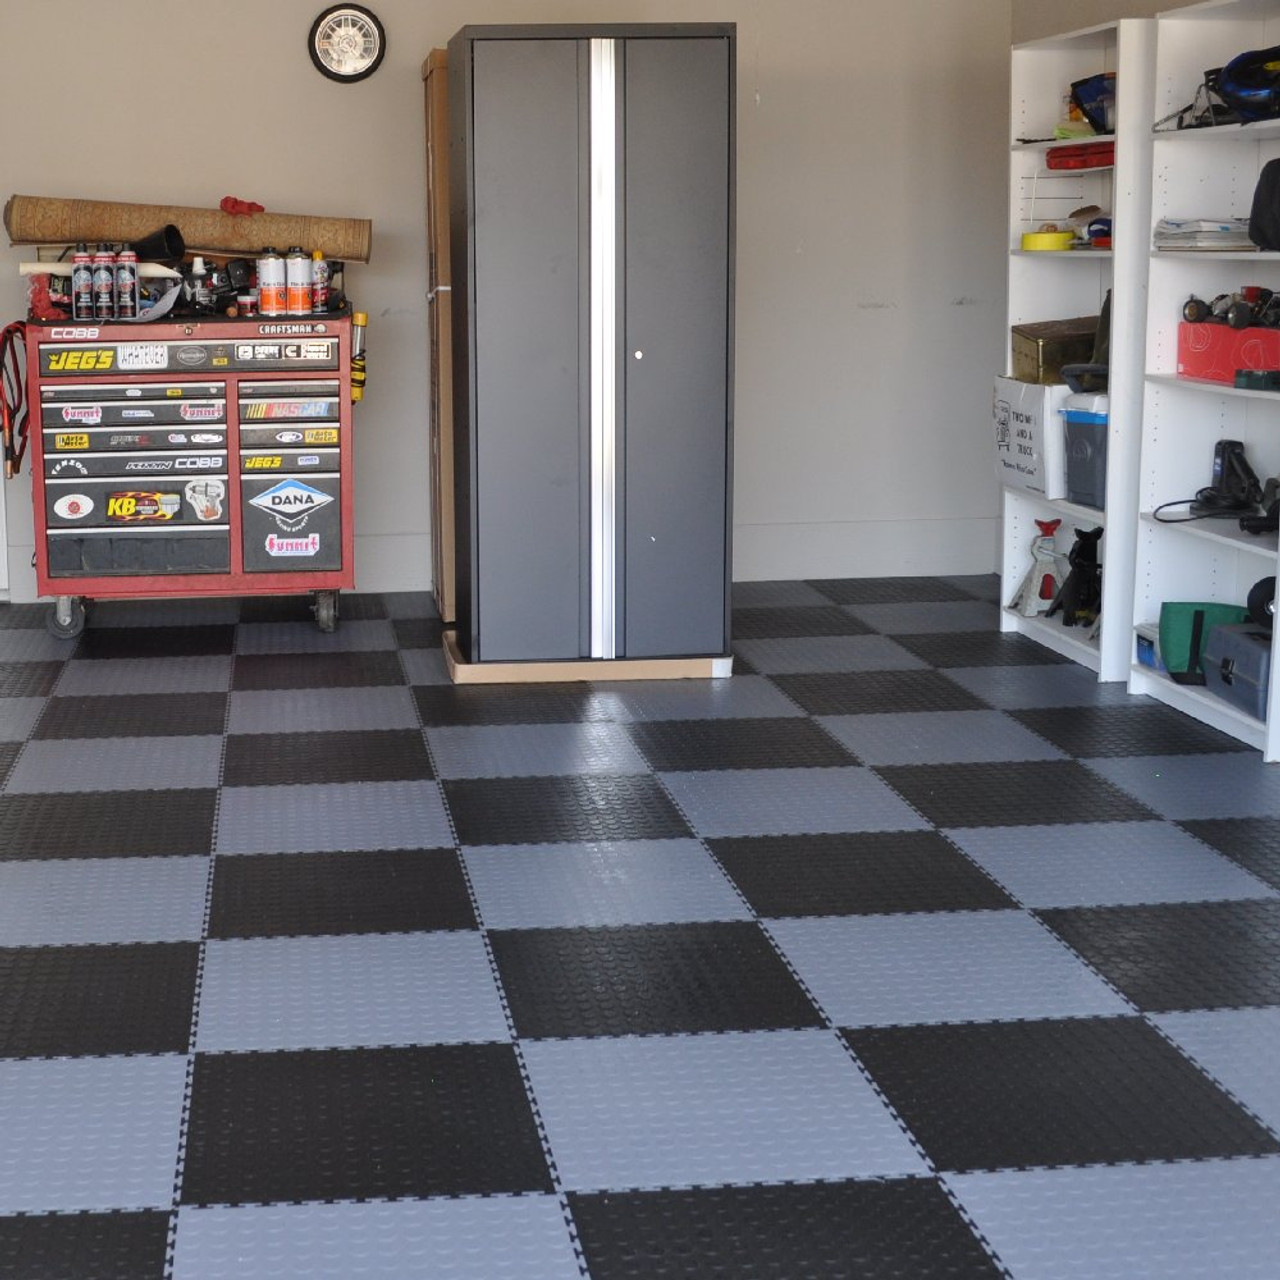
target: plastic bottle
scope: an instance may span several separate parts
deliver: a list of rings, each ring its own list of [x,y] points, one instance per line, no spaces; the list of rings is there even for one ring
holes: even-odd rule
[[[352,316],[351,393],[352,403],[360,402],[363,398],[366,380],[365,338],[368,317],[366,313],[356,312]]]
[[[311,275],[311,312],[322,313],[328,311],[331,275],[329,263],[320,249],[312,252]]]

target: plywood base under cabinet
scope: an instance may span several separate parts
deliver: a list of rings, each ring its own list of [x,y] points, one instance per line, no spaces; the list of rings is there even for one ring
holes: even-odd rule
[[[636,659],[589,659],[554,661],[469,663],[463,659],[458,648],[454,630],[444,630],[443,649],[450,678],[456,684],[488,684],[590,681],[617,681],[726,678],[732,674],[733,656]]]

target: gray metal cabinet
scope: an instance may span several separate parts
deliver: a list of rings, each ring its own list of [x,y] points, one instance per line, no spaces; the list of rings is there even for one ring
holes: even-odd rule
[[[718,655],[728,651],[733,302],[734,32],[732,25],[465,27],[449,45],[458,644],[471,662]]]

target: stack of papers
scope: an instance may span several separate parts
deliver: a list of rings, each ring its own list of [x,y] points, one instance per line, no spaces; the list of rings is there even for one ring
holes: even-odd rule
[[[1154,247],[1158,250],[1232,251],[1257,251],[1257,247],[1249,238],[1248,219],[1183,219],[1161,218],[1156,225],[1153,237]]]

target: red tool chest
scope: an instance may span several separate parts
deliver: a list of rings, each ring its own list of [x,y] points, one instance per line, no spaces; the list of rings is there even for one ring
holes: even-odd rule
[[[354,586],[350,315],[133,324],[29,324],[27,338],[37,584],[40,594],[57,598],[51,630],[71,636],[83,627],[85,601],[102,598],[316,593],[316,620],[324,631],[336,625],[338,591]]]

